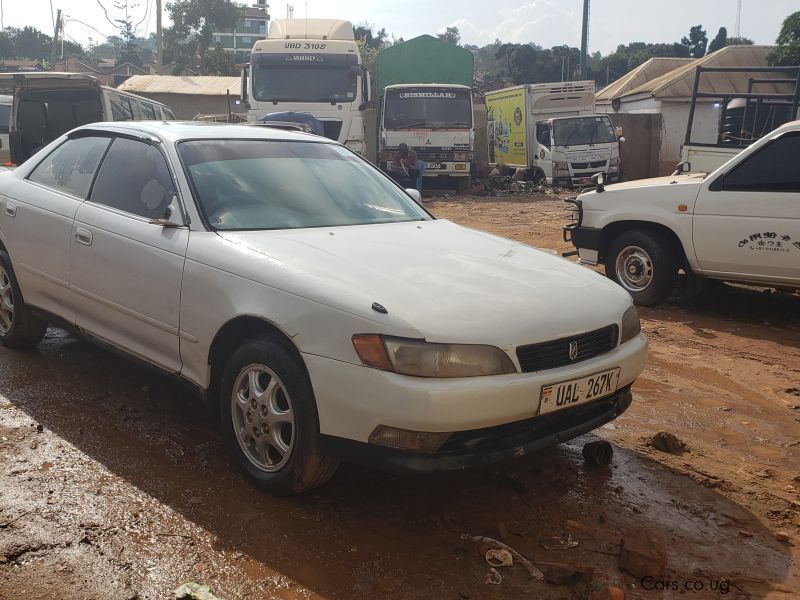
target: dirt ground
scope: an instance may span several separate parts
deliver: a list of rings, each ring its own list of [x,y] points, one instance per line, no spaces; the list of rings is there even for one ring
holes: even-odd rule
[[[634,403],[624,415],[591,435],[500,467],[432,477],[399,477],[346,464],[325,487],[293,500],[270,497],[245,482],[223,450],[218,432],[195,398],[178,386],[58,329],[51,329],[37,352],[0,351],[0,599],[166,599],[184,581],[208,583],[220,598],[588,598],[609,584],[624,589],[627,598],[800,598],[800,484],[800,295],[722,285],[641,313],[651,352],[647,369],[634,387]],[[429,205],[436,216],[559,252],[569,249],[560,238],[565,211],[561,197],[537,195],[523,197],[438,199]],[[488,568],[476,544],[460,539],[462,534],[497,537],[544,569],[551,562],[593,571],[578,582],[558,585],[531,580],[522,568],[501,569],[502,584],[484,584]],[[662,538],[667,551],[665,575],[646,582],[619,569],[620,544],[644,533]],[[615,445],[612,467],[594,469],[583,464],[581,446],[599,435]],[[688,447],[682,455],[667,454],[646,444],[659,430],[676,434]],[[553,536],[578,543],[567,549],[545,549]]]

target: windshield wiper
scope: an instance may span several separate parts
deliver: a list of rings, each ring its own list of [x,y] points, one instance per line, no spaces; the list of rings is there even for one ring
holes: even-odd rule
[[[451,121],[438,126],[438,128],[445,128],[455,126],[471,127],[471,124],[466,122],[460,121]]]

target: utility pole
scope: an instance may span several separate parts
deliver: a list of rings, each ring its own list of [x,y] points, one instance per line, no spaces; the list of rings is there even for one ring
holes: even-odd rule
[[[580,79],[584,81],[587,77],[587,63],[588,41],[589,13],[589,0],[584,0],[583,11],[583,17],[581,39],[580,62]]]
[[[62,26],[61,9],[58,9],[55,23],[54,32],[51,51],[50,62],[50,68],[53,69],[58,55],[58,42],[59,36]]]
[[[162,75],[163,65],[163,41],[162,18],[162,0],[156,0],[156,32],[157,36],[156,43],[156,49],[157,73]]]
[[[741,16],[742,0],[738,0],[737,5],[737,11],[735,23],[734,33],[734,37],[740,37],[741,33],[740,32]]]

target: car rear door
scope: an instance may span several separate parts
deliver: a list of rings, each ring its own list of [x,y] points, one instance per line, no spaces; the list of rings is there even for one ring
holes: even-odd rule
[[[70,322],[74,322],[76,301],[68,287],[70,242],[74,215],[88,194],[99,164],[111,140],[107,137],[90,135],[67,140],[41,159],[25,179],[9,178],[11,184],[0,193],[0,224],[16,275],[26,303],[46,310]]]
[[[142,358],[177,373],[181,366],[179,347],[179,313],[181,285],[189,231],[187,227],[166,227],[150,222],[163,217],[175,194],[175,183],[166,159],[156,143],[122,137],[116,137],[104,158],[88,200],[78,209],[73,226],[70,278],[70,286],[82,299],[76,318],[77,325],[88,332]]]
[[[693,225],[693,240],[697,259],[704,272],[723,277],[794,285],[800,283],[800,131],[789,131],[776,137],[704,184],[696,203]]]

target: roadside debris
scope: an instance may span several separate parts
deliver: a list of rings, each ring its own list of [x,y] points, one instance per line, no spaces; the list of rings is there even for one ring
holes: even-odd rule
[[[509,567],[513,566],[513,556],[507,549],[489,549],[485,555],[485,559],[488,564],[493,567]]]
[[[668,432],[662,431],[655,434],[648,443],[648,445],[660,451],[675,455],[681,455],[688,450],[687,446],[676,436]]]
[[[622,589],[613,586],[609,586],[595,592],[592,597],[592,600],[625,600],[625,593]]]
[[[174,596],[175,600],[223,600],[215,595],[209,585],[194,583],[196,582],[190,582],[182,585],[174,591]]]
[[[503,579],[501,574],[494,568],[490,568],[486,575],[484,580],[484,584],[496,585],[500,585]]]
[[[783,542],[789,542],[791,538],[787,531],[783,531],[785,530],[781,530],[777,532],[776,531],[775,536],[776,540]]]
[[[619,565],[621,569],[636,577],[656,577],[662,574],[666,566],[666,546],[664,541],[656,535],[650,532],[640,531],[642,532],[630,532],[625,535],[622,540],[619,559]]]
[[[548,550],[563,550],[575,547],[579,545],[578,542],[573,540],[570,534],[561,534],[563,535],[544,539],[540,542],[543,547]]]
[[[585,444],[582,450],[582,454],[586,463],[593,466],[606,466],[611,463],[613,456],[613,447],[608,441],[602,440],[596,440]]]
[[[474,542],[475,543],[492,547],[496,549],[501,549],[506,550],[512,555],[513,559],[527,570],[529,577],[534,578],[540,581],[544,580],[544,574],[530,561],[523,556],[518,552],[509,546],[495,539],[484,536],[471,536],[467,534],[462,534],[460,539]]]

